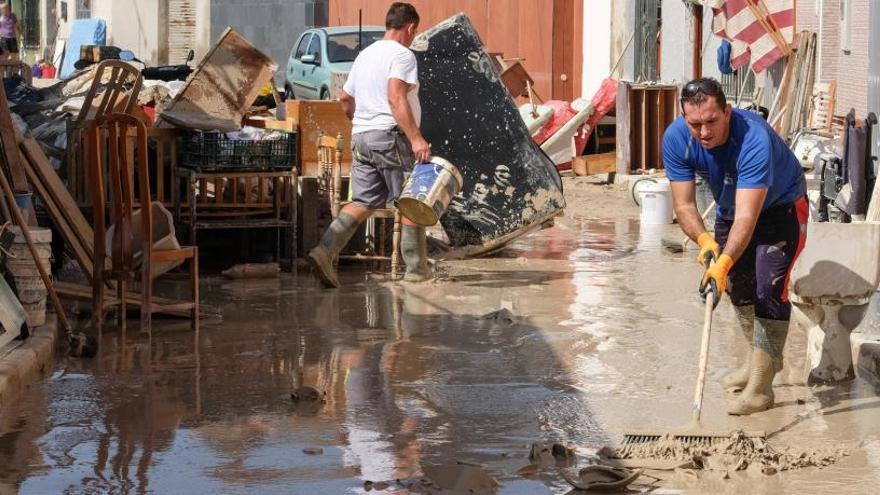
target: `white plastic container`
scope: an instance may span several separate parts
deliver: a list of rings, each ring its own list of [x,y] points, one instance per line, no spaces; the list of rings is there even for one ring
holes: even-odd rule
[[[671,224],[673,221],[673,207],[671,189],[670,184],[668,180],[647,180],[636,183],[635,187],[635,192],[638,196],[641,209],[640,214],[640,220],[642,224],[649,225],[660,225]]]

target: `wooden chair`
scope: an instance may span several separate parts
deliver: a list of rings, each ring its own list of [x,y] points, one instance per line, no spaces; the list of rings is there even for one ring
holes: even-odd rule
[[[110,269],[106,270],[103,263],[96,262],[93,280],[93,302],[95,322],[99,329],[103,322],[105,281],[115,281],[118,293],[119,325],[124,328],[126,319],[126,298],[127,284],[136,280],[134,259],[136,250],[141,253],[140,281],[141,285],[141,331],[151,331],[152,313],[164,310],[190,311],[192,329],[197,329],[199,315],[198,256],[197,247],[182,247],[177,249],[153,250],[152,211],[148,199],[144,201],[141,211],[141,246],[134,246],[135,234],[132,230],[135,200],[134,191],[136,176],[139,198],[151,198],[147,152],[147,131],[145,125],[133,116],[120,113],[109,113],[90,123],[87,134],[94,217],[94,242],[95,260],[103,260],[107,256],[106,245],[105,212],[108,200],[105,187],[109,189],[111,223],[115,225],[112,243]],[[189,260],[192,302],[177,304],[172,307],[154,305],[151,269],[153,263],[183,261]],[[135,130],[133,140],[130,130]]]
[[[320,174],[319,181],[319,192],[323,192],[328,199],[332,219],[336,218],[344,206],[351,202],[346,199],[348,195],[342,190],[342,171],[343,139],[340,133],[335,138],[321,133],[317,140],[318,161]],[[392,277],[397,277],[400,265],[401,216],[397,208],[389,206],[385,208],[374,210],[366,225],[367,246],[368,250],[367,256],[360,255],[345,257],[349,259],[365,260],[390,259],[385,254],[385,228],[379,229],[378,242],[375,218],[393,221],[392,252],[390,257]]]
[[[92,120],[114,111],[129,113],[134,106],[143,83],[142,73],[135,67],[125,62],[117,60],[105,60],[98,64],[94,74],[94,78],[76,120],[80,122],[87,120]],[[103,85],[104,91],[98,96],[98,92]],[[96,97],[100,99],[96,107],[95,102]],[[109,70],[109,77],[105,78],[105,74]]]
[[[143,80],[141,73],[133,66],[120,60],[105,60],[95,67],[94,76],[79,113],[67,122],[68,145],[67,150],[67,167],[70,192],[81,206],[87,205],[91,199],[91,191],[87,158],[90,153],[86,145],[85,133],[93,120],[112,112],[130,113],[134,109]]]

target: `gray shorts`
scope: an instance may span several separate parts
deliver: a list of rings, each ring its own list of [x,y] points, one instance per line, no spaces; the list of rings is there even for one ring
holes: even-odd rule
[[[411,171],[414,164],[414,156],[408,139],[401,133],[395,130],[374,130],[352,135],[352,166],[351,171],[352,193],[352,202],[367,209],[375,209],[384,208],[388,202],[396,201],[402,191],[404,180],[404,172]]]

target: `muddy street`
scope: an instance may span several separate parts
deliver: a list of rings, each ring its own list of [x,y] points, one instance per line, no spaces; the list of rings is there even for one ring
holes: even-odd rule
[[[204,280],[204,301],[222,308],[223,320],[193,333],[185,321],[156,320],[151,341],[132,324],[127,332],[104,331],[97,359],[59,358],[50,377],[28,390],[18,404],[0,416],[0,481],[10,493],[361,493],[366,483],[409,478],[457,461],[483,465],[504,494],[567,493],[571,488],[555,468],[521,476],[532,442],[572,443],[583,466],[602,445],[619,442],[626,429],[676,428],[689,419],[703,311],[695,291],[700,271],[691,254],[670,254],[661,249],[660,238],[677,233],[676,226],[640,230],[637,211],[624,190],[568,180],[566,194],[578,196],[554,227],[529,235],[489,258],[444,263],[444,279],[421,286],[387,283],[367,277],[362,267],[345,266],[341,290],[321,290],[307,271],[273,280]],[[732,329],[734,313],[725,300],[716,313],[703,419],[714,428],[766,429],[771,443],[806,448],[845,448],[849,454],[831,466],[767,475],[742,471],[728,478],[662,472],[657,486],[645,477],[633,489],[661,488],[655,493],[870,493],[880,481],[880,397],[860,380],[846,386],[809,388],[798,384],[805,338],[793,333],[786,351],[786,368],[777,381],[777,408],[741,419],[725,415],[725,393],[717,382],[744,350]],[[392,484],[384,493],[408,493]],[[317,390],[317,401],[304,392]]]

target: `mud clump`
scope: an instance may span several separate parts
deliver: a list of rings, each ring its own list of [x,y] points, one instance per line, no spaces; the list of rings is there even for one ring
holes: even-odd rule
[[[779,448],[772,445],[762,438],[750,438],[741,431],[734,431],[729,438],[715,440],[712,444],[702,443],[684,443],[667,434],[658,441],[626,445],[610,451],[612,457],[620,459],[650,459],[690,461],[694,469],[726,471],[736,471],[745,470],[752,466],[753,471],[759,470],[765,474],[774,474],[778,472],[811,467],[824,467],[833,464],[850,453],[845,449],[813,449]]]

